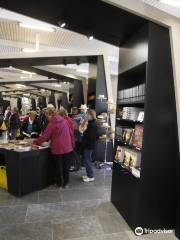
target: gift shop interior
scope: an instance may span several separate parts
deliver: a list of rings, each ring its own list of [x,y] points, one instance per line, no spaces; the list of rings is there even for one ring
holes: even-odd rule
[[[180,6],[174,6],[167,1],[134,0],[128,1],[102,0],[75,1],[67,0],[53,1],[27,1],[18,0],[14,2],[8,0],[0,4],[0,208],[0,239],[5,240],[45,240],[107,240],[127,240],[142,239],[163,239],[174,240],[180,238],[180,213],[179,184],[180,180],[178,124],[178,95],[176,91],[174,61],[172,51],[172,38],[169,24],[180,19]],[[154,16],[148,16],[152,12]]]

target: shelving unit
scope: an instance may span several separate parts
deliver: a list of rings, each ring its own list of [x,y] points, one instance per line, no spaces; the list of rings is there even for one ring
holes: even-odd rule
[[[137,165],[137,170],[140,170],[140,177],[132,175],[132,168],[123,165],[124,153],[122,150],[122,156],[119,161],[115,160],[113,166],[112,189],[111,198],[112,202],[129,225],[134,230],[138,227],[150,229],[175,229],[177,202],[177,179],[176,170],[178,165],[179,155],[177,121],[173,74],[169,33],[168,29],[150,22],[149,22],[124,44],[122,54],[120,48],[120,59],[118,88],[117,111],[115,142],[115,154],[118,146],[138,154],[141,160]],[[134,148],[133,139],[129,144],[121,139],[121,129],[116,128],[120,126],[124,128],[134,129],[137,124],[143,126],[143,135],[142,148],[138,150]],[[140,124],[137,119],[122,119],[122,114],[119,114],[118,108],[126,108],[138,108],[144,111],[144,121]],[[128,89],[134,88],[145,83],[145,89],[144,94],[139,95],[144,98],[139,101],[138,96],[132,95],[133,91]],[[114,158],[121,157],[121,150]],[[121,71],[121,64],[123,69],[128,69],[125,71]],[[135,98],[138,101],[131,101]],[[126,156],[126,164],[128,163],[127,158]]]

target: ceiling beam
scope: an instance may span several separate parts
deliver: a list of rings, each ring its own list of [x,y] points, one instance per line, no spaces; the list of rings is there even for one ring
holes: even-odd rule
[[[69,78],[73,80],[77,80],[86,81],[87,77],[88,79],[88,73],[87,76],[83,75],[83,76],[78,75],[78,71],[77,73],[76,70],[68,68],[58,67],[59,68],[54,68],[49,65],[47,66],[37,66],[36,69],[48,71],[49,73],[56,74],[62,76],[62,78]]]
[[[47,85],[43,84],[39,84],[35,83],[37,84],[29,83],[28,85],[30,86],[39,88],[52,91],[55,92],[63,93],[66,92],[64,93],[70,92],[68,90],[58,89],[54,87],[50,86],[46,84]]]
[[[89,63],[93,63],[97,62],[97,56],[66,56],[60,55],[62,56],[48,57],[31,57],[28,55],[26,55],[27,57],[16,58],[12,58],[12,54],[11,53],[11,58],[2,58],[2,56],[1,55],[0,62],[0,68],[7,67],[11,66],[16,67],[35,66],[50,65],[69,64],[74,64]],[[55,52],[54,50],[54,54],[55,56]]]
[[[23,80],[21,79],[12,79],[14,80],[1,79],[0,82],[0,87],[1,85],[16,84],[22,84],[26,85],[30,83],[56,83],[60,81],[56,79],[47,79],[41,80],[37,79],[39,80],[33,80],[35,79],[31,80],[27,79],[28,80],[24,79]]]
[[[31,72],[35,72],[36,74],[48,77],[50,79],[55,79],[62,82],[68,82],[73,83],[74,81],[75,80],[69,77],[65,76],[55,73],[51,72],[47,70],[41,69],[39,69],[35,67],[27,66],[29,67],[19,67],[19,69]]]

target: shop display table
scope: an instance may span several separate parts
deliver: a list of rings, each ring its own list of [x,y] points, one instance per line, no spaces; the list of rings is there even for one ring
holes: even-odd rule
[[[6,167],[7,174],[8,188],[8,192],[13,195],[17,196],[21,196],[44,188],[54,183],[54,167],[50,152],[48,148],[47,149],[23,151],[23,152],[12,150],[0,149],[0,159],[1,165],[3,161],[3,163]]]

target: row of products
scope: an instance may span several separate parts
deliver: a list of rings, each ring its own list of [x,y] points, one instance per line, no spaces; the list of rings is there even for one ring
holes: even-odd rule
[[[120,102],[124,100],[126,100],[132,98],[132,100],[138,98],[143,97],[141,96],[145,96],[145,83],[142,84],[137,86],[136,86],[132,88],[121,90],[118,92],[118,98],[120,101]]]
[[[124,167],[128,169],[129,169],[134,176],[139,178],[140,176],[141,158],[141,153],[139,152],[134,151],[124,147],[118,146],[116,152],[115,158],[116,162],[118,162]]]
[[[122,107],[124,108],[119,108],[118,114],[118,118],[126,120],[129,120],[143,122],[144,120],[144,110],[143,108],[131,107]]]
[[[116,129],[116,140],[117,140],[123,143],[141,150],[142,149],[143,135],[143,130],[144,126],[141,124],[137,124],[136,123],[135,128],[129,128],[122,126],[117,126]]]

